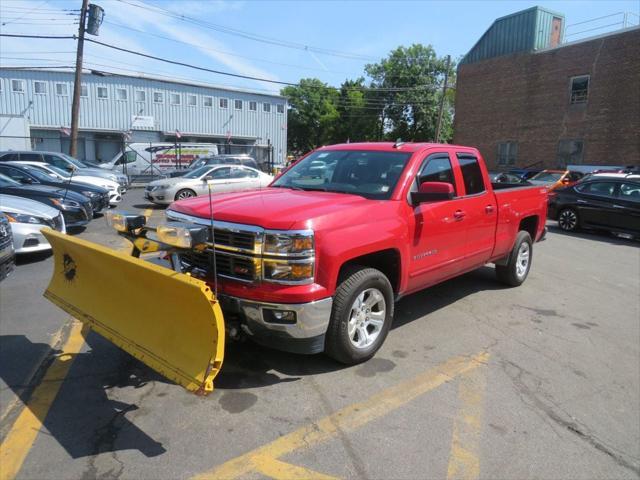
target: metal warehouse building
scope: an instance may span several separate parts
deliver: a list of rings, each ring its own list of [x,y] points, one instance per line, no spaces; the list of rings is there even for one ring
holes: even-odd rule
[[[124,142],[197,142],[222,144],[218,151],[232,153],[246,152],[253,155],[261,162],[271,149],[271,159],[275,164],[283,163],[286,155],[287,104],[284,97],[246,90],[227,88],[195,83],[187,83],[143,76],[132,76],[92,71],[83,75],[80,108],[78,158],[87,160],[108,161],[122,149]],[[24,118],[32,149],[68,152],[74,77],[71,71],[2,68],[0,75],[0,138],[8,118]]]

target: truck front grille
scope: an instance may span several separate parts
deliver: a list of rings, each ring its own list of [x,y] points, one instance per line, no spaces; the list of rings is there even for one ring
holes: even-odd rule
[[[218,276],[249,282],[257,281],[259,277],[259,273],[256,261],[252,257],[227,253],[217,250],[215,256],[216,271]],[[183,269],[194,275],[203,278],[213,278],[214,273],[212,270],[212,253],[209,249],[204,252],[199,252],[191,251],[179,254]]]
[[[227,230],[226,229],[214,228],[215,240],[216,245],[226,246],[238,248],[246,250],[253,251],[255,242],[255,234],[248,232],[239,232]]]

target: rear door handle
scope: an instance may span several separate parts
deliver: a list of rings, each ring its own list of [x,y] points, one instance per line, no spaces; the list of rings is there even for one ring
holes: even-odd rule
[[[578,198],[577,203],[582,204],[584,204],[589,203],[585,200],[579,199]]]
[[[465,212],[461,210],[458,210],[454,212],[453,216],[456,221],[460,221],[463,220],[466,214]]]
[[[492,205],[488,205],[485,207],[485,211],[488,215],[489,214],[493,213],[494,209],[494,206]]]

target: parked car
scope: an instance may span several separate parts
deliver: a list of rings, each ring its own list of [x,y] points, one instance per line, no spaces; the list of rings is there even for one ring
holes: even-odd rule
[[[105,178],[78,174],[77,171],[69,172],[49,164],[34,162],[21,162],[11,162],[17,164],[29,165],[38,169],[58,180],[64,182],[72,181],[106,189],[109,195],[109,206],[115,206],[121,202],[122,198],[122,189],[119,183]]]
[[[542,169],[530,168],[523,168],[519,169],[509,169],[508,173],[516,175],[525,180],[527,180],[534,176],[542,171]]]
[[[584,175],[583,173],[569,170],[552,170],[545,170],[535,175],[528,180],[532,185],[543,185],[550,191],[560,188],[572,185],[578,182]]]
[[[199,158],[191,162],[186,169],[170,171],[161,177],[164,178],[169,178],[182,177],[187,173],[203,166],[224,165],[241,165],[253,168],[257,170],[259,169],[257,162],[251,157],[247,155],[236,155],[222,154],[204,158]]]
[[[15,250],[14,248],[12,231],[9,222],[8,218],[0,209],[0,281],[4,280],[12,271],[14,267]],[[2,200],[0,197],[0,208],[2,205]]]
[[[4,175],[0,174],[0,194],[3,194],[26,198],[37,201],[61,211],[67,227],[76,227],[86,225],[93,217],[93,212],[91,201],[85,196],[75,192],[53,187],[38,185],[23,185]]]
[[[155,175],[159,173],[175,169],[181,163],[185,165],[200,157],[209,157],[218,153],[217,144],[195,143],[181,143],[177,145],[173,143],[131,143],[126,145],[124,152],[119,152],[109,161],[98,164],[101,169],[126,171],[128,175]]]
[[[522,177],[517,175],[513,173],[507,172],[491,171],[487,173],[492,183],[506,183],[517,184],[522,183],[526,181]]]
[[[8,162],[6,163],[0,163],[0,173],[3,174],[24,185],[42,185],[55,187],[72,191],[79,193],[90,199],[94,215],[109,207],[109,193],[107,189],[73,181],[65,181],[47,174],[38,168],[16,162]]]
[[[114,181],[120,184],[123,193],[128,186],[128,177],[118,172],[107,171],[101,168],[91,168],[77,159],[68,155],[59,152],[37,151],[9,151],[7,152],[0,152],[0,162],[24,161],[44,163],[52,165],[68,172],[74,171],[74,174],[95,176]]]
[[[590,229],[598,229],[640,236],[640,176],[636,175],[615,174],[611,175],[596,174],[588,179],[575,185],[550,193],[549,216],[552,220],[557,220],[560,228],[566,231],[574,231],[581,228]]]
[[[162,204],[169,204],[174,201],[207,194],[210,186],[212,193],[225,192],[233,192],[243,190],[262,188],[270,184],[274,177],[249,167],[230,165],[219,165],[215,166],[204,166],[189,172],[185,176],[181,177],[162,179],[150,182],[145,189],[145,198],[155,203]]]
[[[50,244],[41,233],[42,227],[49,227],[65,234],[66,230],[63,214],[57,209],[36,201],[11,195],[0,194],[0,209],[7,217],[13,236],[13,244],[16,254],[32,253],[51,249]]]

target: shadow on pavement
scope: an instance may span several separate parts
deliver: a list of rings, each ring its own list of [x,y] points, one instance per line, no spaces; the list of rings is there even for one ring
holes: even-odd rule
[[[39,262],[47,259],[52,256],[52,250],[40,252],[16,255],[15,259],[15,263],[17,266],[30,264]]]
[[[582,230],[575,232],[567,232],[560,229],[557,225],[547,224],[549,232],[560,235],[594,241],[608,243],[614,245],[636,246],[640,246],[640,242],[638,239],[628,238],[624,238],[607,231],[597,230]]]
[[[167,206],[165,205],[160,205],[156,204],[149,202],[151,203],[136,204],[132,205],[133,208],[140,209],[165,210]]]
[[[39,418],[47,432],[61,445],[72,458],[77,458],[95,455],[100,453],[124,450],[137,450],[148,457],[155,457],[166,452],[165,448],[127,419],[126,414],[139,409],[138,405],[108,399],[107,392],[108,388],[130,386],[139,387],[150,381],[165,381],[164,379],[91,331],[85,339],[92,348],[91,352],[75,354],[74,362],[57,396],[45,418]],[[56,353],[47,344],[34,344],[22,335],[0,336],[1,352],[0,377],[19,396],[23,395],[25,385],[21,384],[29,374],[26,367],[17,366],[15,361],[5,361],[9,359],[41,359],[46,350],[50,356]],[[31,411],[37,416],[43,414],[35,408]],[[109,358],[102,358],[107,347]]]

